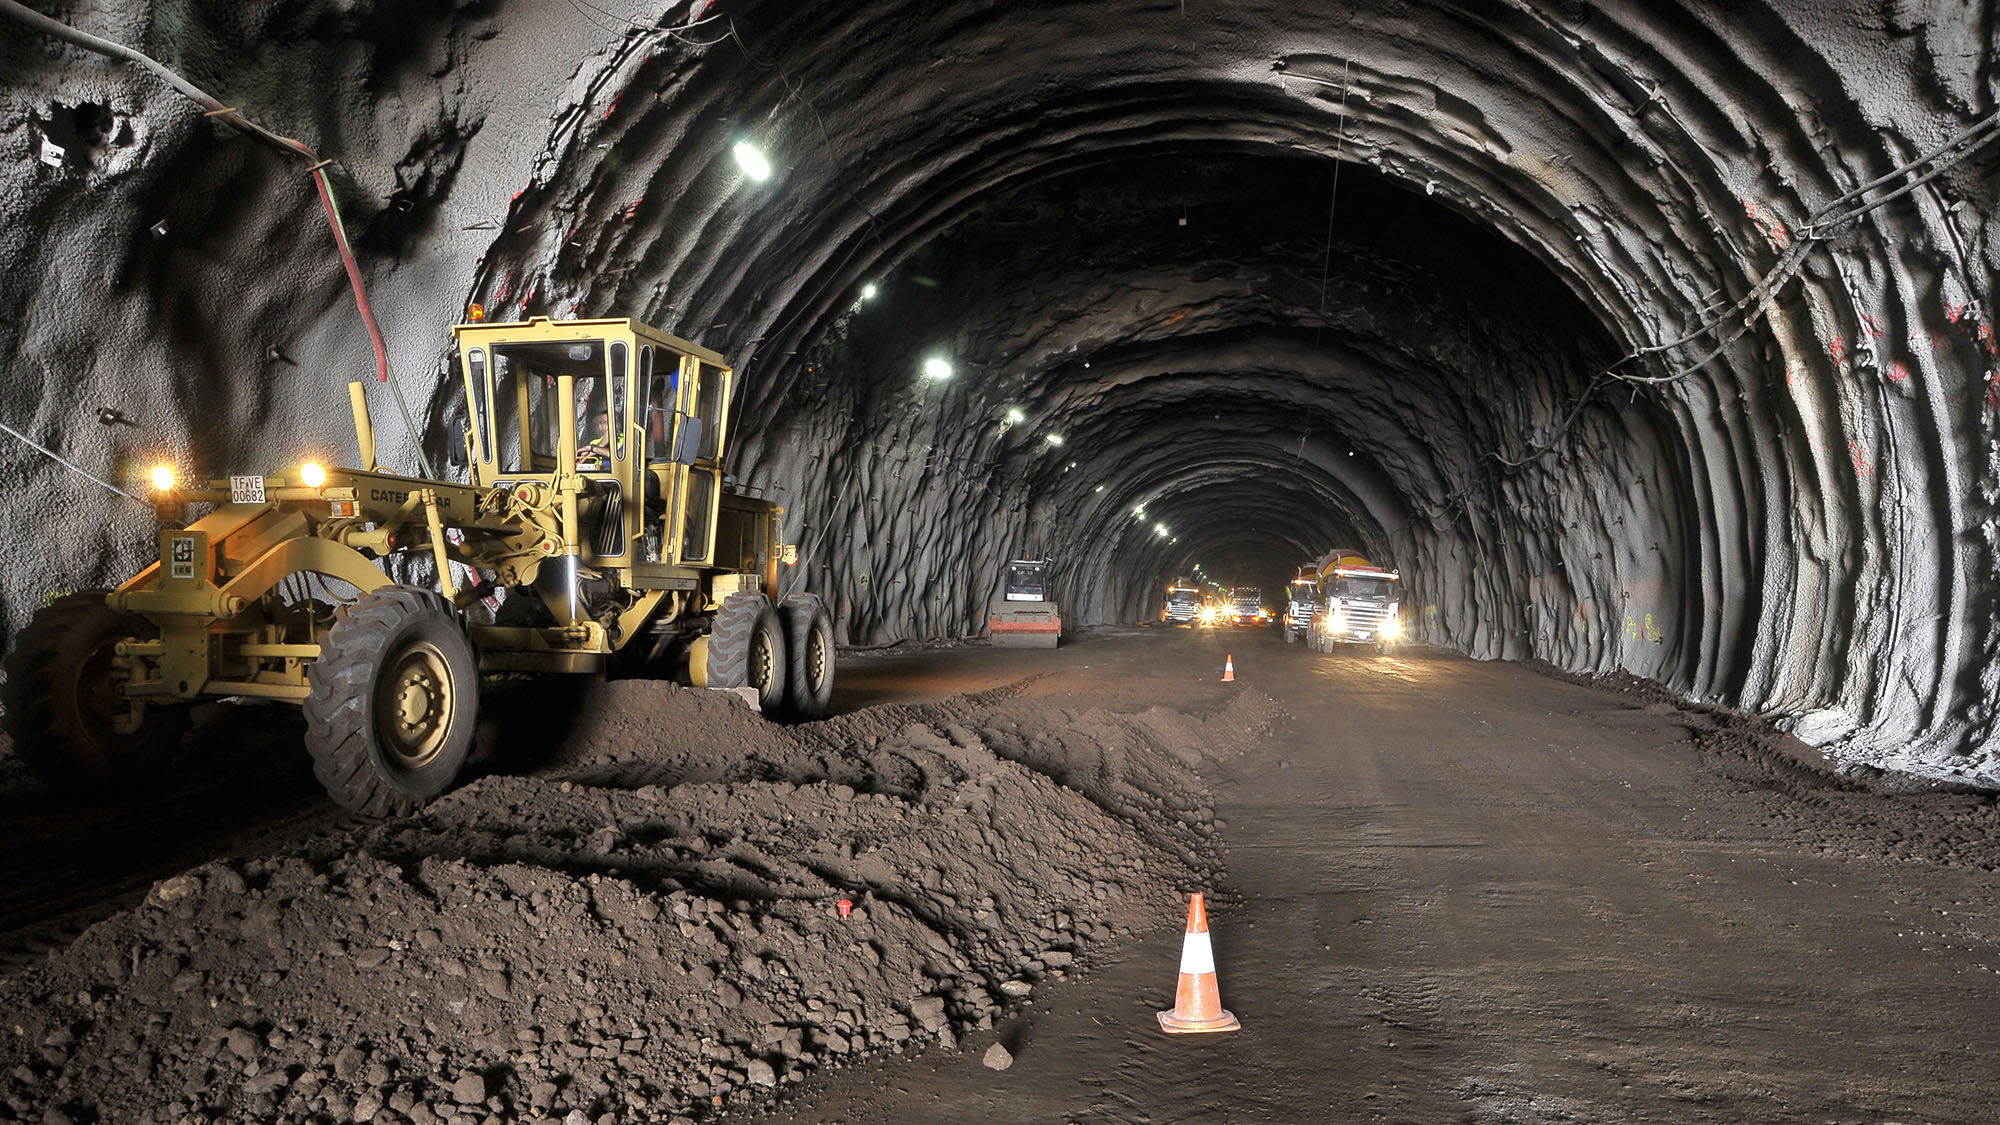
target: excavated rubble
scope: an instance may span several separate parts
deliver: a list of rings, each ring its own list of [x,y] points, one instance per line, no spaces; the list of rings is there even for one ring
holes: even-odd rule
[[[553,743],[534,776],[485,776],[406,820],[356,826],[288,852],[212,862],[156,883],[141,906],[101,921],[48,960],[0,981],[0,1121],[61,1122],[622,1122],[699,1120],[806,1074],[881,1051],[950,1050],[990,1029],[1047,981],[1088,969],[1096,948],[1136,929],[1171,930],[1190,890],[1212,883],[1219,863],[1212,806],[1189,762],[1241,753],[1277,716],[1268,698],[1243,692],[1218,714],[1067,712],[1002,691],[925,706],[888,707],[789,730],[767,723],[728,698],[629,680],[590,688],[573,729],[550,730],[542,704],[500,701],[499,738]]]

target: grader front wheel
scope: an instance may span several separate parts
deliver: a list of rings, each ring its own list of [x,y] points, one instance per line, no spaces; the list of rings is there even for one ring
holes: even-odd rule
[[[309,674],[311,693],[304,706],[308,727],[306,740],[319,779],[336,802],[366,816],[391,816],[413,811],[451,786],[470,750],[476,718],[479,679],[474,651],[448,602],[431,591],[395,586],[368,593],[339,611]]]
[[[103,590],[65,595],[38,612],[16,638],[15,648],[6,661],[6,682],[0,689],[15,753],[43,782],[59,790],[80,794],[137,791],[156,781],[176,756],[189,723],[187,707],[178,705],[148,706],[139,729],[126,735],[115,730],[113,717],[127,710],[112,676],[115,645],[126,638],[150,639],[158,635],[147,620],[110,611]]]

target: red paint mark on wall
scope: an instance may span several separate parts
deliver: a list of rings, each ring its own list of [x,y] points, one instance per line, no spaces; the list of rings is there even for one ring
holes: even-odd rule
[[[1176,324],[1187,317],[1192,310],[1185,308],[1174,313],[1168,318],[1166,323],[1170,324]]]
[[[1870,473],[1870,466],[1857,441],[1849,441],[1850,452],[1857,475],[1864,476]]]
[[[518,270],[510,270],[495,293],[494,301],[496,305],[505,304],[512,294],[518,273]]]
[[[1771,246],[1775,249],[1783,250],[1789,245],[1790,239],[1789,229],[1772,214],[1753,201],[1740,199],[1746,215]]]
[[[609,119],[617,108],[622,94],[618,97],[614,97],[605,110],[602,116],[603,119]]]
[[[1904,362],[1896,360],[1891,366],[1887,375],[1892,382],[1904,382],[1909,378],[1910,370]]]
[[[1961,321],[1969,305],[1963,303],[1953,304],[1947,303],[1946,313],[1948,320],[1955,325]]]
[[[1836,364],[1846,362],[1846,342],[1845,337],[1837,337],[1829,344],[1829,352],[1832,359]]]
[[[623,209],[621,213],[623,222],[629,223],[635,216],[640,207],[644,201],[644,197],[642,196],[634,200]]]
[[[1862,314],[1861,319],[1865,327],[1866,335],[1871,339],[1878,340],[1883,338],[1884,332],[1878,319],[1872,315]]]

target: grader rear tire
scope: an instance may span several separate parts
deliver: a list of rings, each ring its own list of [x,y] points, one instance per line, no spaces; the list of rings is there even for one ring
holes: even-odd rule
[[[384,817],[411,813],[450,787],[471,750],[480,682],[474,650],[449,603],[433,592],[394,585],[369,593],[339,610],[308,677],[312,690],[303,707],[308,723],[306,739],[318,779],[337,803],[362,815]]]
[[[114,645],[128,638],[153,639],[158,631],[144,618],[112,612],[105,603],[103,590],[65,595],[38,612],[20,633],[5,663],[7,680],[0,690],[15,754],[51,788],[77,795],[134,792],[154,784],[174,761],[190,722],[187,707],[176,704],[148,706],[139,730],[121,735],[112,726],[113,716],[126,708],[109,675]]]
[[[795,720],[808,721],[823,718],[827,713],[833,688],[836,658],[831,615],[820,598],[812,594],[795,594],[785,598],[780,607],[787,642],[788,674],[786,713]]]
[[[765,595],[745,592],[730,595],[716,614],[709,638],[707,685],[713,689],[754,688],[762,713],[781,714],[785,704],[788,675],[784,634],[777,612]]]

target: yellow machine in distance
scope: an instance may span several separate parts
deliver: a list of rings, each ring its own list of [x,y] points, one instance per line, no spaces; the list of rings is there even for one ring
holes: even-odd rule
[[[797,549],[781,543],[778,505],[725,490],[723,469],[734,371],[719,354],[625,318],[555,321],[539,316],[525,322],[460,324],[454,328],[465,396],[470,484],[382,473],[360,383],[350,385],[361,468],[305,466],[283,473],[180,483],[163,470],[153,479],[162,520],[157,561],[113,591],[58,598],[21,632],[8,661],[4,700],[17,754],[50,783],[73,790],[141,787],[173,758],[193,700],[247,695],[302,704],[317,775],[340,804],[376,816],[410,811],[449,787],[470,749],[483,672],[589,673],[653,667],[695,686],[750,689],[765,710],[809,719],[825,714],[835,669],[832,618],[812,594],[770,600]],[[477,604],[505,591],[497,615]]]

